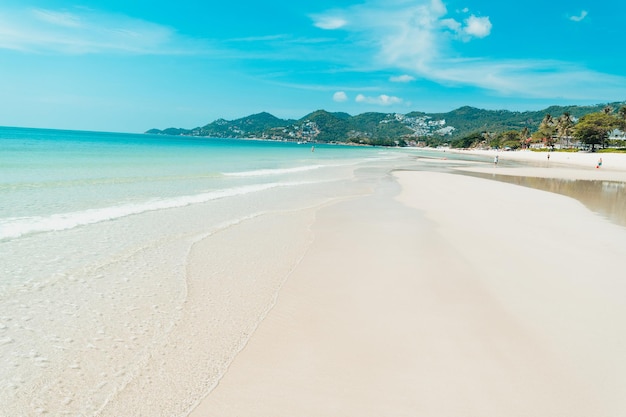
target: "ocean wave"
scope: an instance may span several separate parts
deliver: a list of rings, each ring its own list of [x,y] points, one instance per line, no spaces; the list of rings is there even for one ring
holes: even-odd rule
[[[88,209],[83,211],[53,214],[48,216],[36,216],[0,219],[0,240],[14,239],[28,234],[66,230],[81,226],[93,224],[151,211],[183,207],[194,204],[203,203],[218,199],[238,196],[251,193],[258,192],[274,188],[309,184],[310,182],[300,181],[302,182],[278,182],[263,184],[258,184],[222,189],[194,195],[183,196],[101,208]]]
[[[263,169],[247,171],[237,172],[224,173],[223,175],[227,176],[238,177],[249,177],[262,176],[277,175],[309,171],[325,167],[322,165],[309,165],[307,166],[303,166],[290,168],[272,169]]]

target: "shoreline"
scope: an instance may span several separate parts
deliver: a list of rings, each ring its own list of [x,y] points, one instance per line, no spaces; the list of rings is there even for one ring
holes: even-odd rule
[[[521,179],[549,184],[548,191],[581,191],[602,206],[610,196],[615,213],[626,213],[625,182],[613,182],[623,174],[612,161],[603,169],[518,162],[503,156],[496,167],[490,157],[404,150],[365,152],[324,148],[312,155],[307,147],[283,153],[275,149],[218,153],[186,144],[166,171],[157,167],[163,148],[113,148],[129,158],[123,166],[137,174],[128,187],[163,199],[185,194],[186,205],[150,210],[105,221],[0,241],[7,260],[2,286],[4,313],[0,321],[1,345],[7,382],[0,391],[4,414],[80,414],[104,416],[146,415],[187,416],[195,406],[215,415],[378,415],[444,414],[448,392],[461,399],[449,406],[460,407],[467,401],[485,406],[485,389],[506,400],[517,401],[500,387],[512,386],[524,403],[545,405],[574,392],[580,409],[595,410],[597,403],[619,406],[608,389],[624,382],[607,364],[626,374],[613,350],[622,343],[614,319],[625,315],[613,298],[625,293],[614,276],[626,242],[611,224],[570,199],[513,185]],[[78,170],[77,179],[58,189],[44,182],[16,199],[8,212],[37,207],[36,200],[53,221],[57,212],[94,214],[74,208],[92,207],[124,176],[110,170],[110,180],[83,183],[88,175]],[[544,382],[541,394],[533,386],[532,377],[540,374],[563,383],[557,389]],[[197,177],[190,172],[205,172],[211,156],[224,176]],[[597,395],[585,381],[609,381]],[[62,171],[69,161],[57,154],[51,161]],[[212,189],[223,189],[228,198],[205,198]],[[115,151],[103,162],[103,168],[117,166]],[[597,371],[587,365],[590,353],[599,355]],[[529,302],[543,300],[539,308],[529,308]],[[578,334],[593,335],[590,341],[577,339]],[[594,181],[569,181],[582,175]],[[467,414],[449,408],[449,415]],[[611,314],[603,317],[599,303]],[[472,380],[486,382],[473,388]],[[520,270],[529,274],[513,279]],[[501,278],[493,270],[506,271]]]
[[[626,361],[621,353],[626,341],[620,330],[626,309],[623,299],[626,288],[617,275],[626,252],[626,230],[595,215],[577,201],[554,193],[468,176],[426,171],[400,171],[376,183],[371,194],[352,197],[315,210],[312,243],[282,286],[276,302],[213,391],[189,415],[193,417],[229,416],[260,416],[412,415],[446,416],[469,414],[494,417],[504,415],[567,416],[615,415],[626,406],[619,389],[626,384]],[[543,175],[557,171],[551,167],[505,167],[506,162],[496,168],[477,164],[454,169],[511,171],[515,174]],[[594,176],[597,170],[567,167],[557,173],[565,178]],[[623,172],[610,164],[610,169],[601,168],[602,175],[619,181]],[[454,166],[454,160],[436,162]]]

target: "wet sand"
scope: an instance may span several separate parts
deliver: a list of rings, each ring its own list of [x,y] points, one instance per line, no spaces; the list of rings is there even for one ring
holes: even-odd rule
[[[572,198],[517,185],[449,173],[400,171],[373,184],[372,193],[319,208],[315,213],[312,243],[281,288],[278,299],[216,387],[190,415],[196,417],[221,416],[416,416],[556,416],[622,415],[626,402],[622,387],[626,386],[626,336],[622,330],[626,314],[626,285],[620,272],[626,255],[626,229],[606,220]],[[521,169],[516,175],[534,173],[533,168]],[[490,171],[491,166],[474,167]]]

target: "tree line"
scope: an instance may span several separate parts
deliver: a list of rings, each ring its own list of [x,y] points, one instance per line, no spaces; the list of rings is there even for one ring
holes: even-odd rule
[[[482,132],[475,132],[452,141],[451,146],[455,148],[487,147],[502,149],[512,149],[529,148],[534,144],[541,143],[552,150],[557,142],[561,148],[571,148],[580,144],[594,152],[596,147],[605,148],[609,143],[609,135],[615,128],[626,132],[626,105],[621,107],[616,111],[612,106],[608,105],[601,111],[587,114],[576,120],[568,111],[555,118],[547,112],[536,131],[531,133],[527,126],[520,130],[510,130],[498,133]]]

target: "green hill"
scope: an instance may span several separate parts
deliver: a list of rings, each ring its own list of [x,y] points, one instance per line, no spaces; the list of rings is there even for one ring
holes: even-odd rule
[[[200,128],[193,129],[193,135],[198,136],[238,138],[251,136],[256,136],[258,133],[282,126],[287,126],[293,123],[293,121],[280,119],[266,112],[263,112],[231,121],[219,119]]]
[[[341,113],[337,114],[328,112],[323,110],[318,110],[306,116],[299,120],[300,123],[314,123],[319,133],[315,136],[315,140],[322,142],[345,142],[352,127],[350,122],[351,116],[345,117],[346,113]]]
[[[498,133],[510,130],[521,130],[526,127],[532,132],[536,130],[546,114],[557,117],[566,112],[577,118],[590,113],[601,111],[608,104],[599,104],[592,106],[551,106],[541,111],[531,111],[487,110],[466,106],[444,113],[427,113],[415,111],[406,114],[369,112],[354,116],[341,112],[332,113],[324,110],[317,110],[298,120],[280,119],[266,112],[255,114],[231,121],[219,119],[202,127],[191,129],[170,128],[162,130],[151,129],[145,133],[153,134],[180,135],[226,138],[252,138],[282,140],[326,142],[347,142],[382,145],[391,145],[412,141],[426,141],[430,143],[439,143],[453,140],[475,132],[485,132]],[[617,110],[624,102],[608,103]]]

